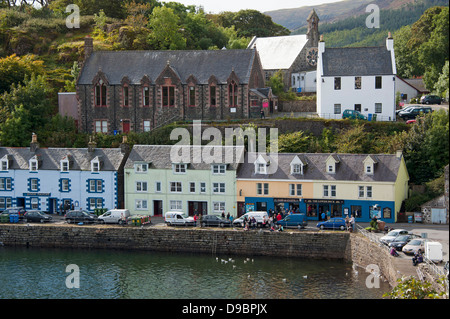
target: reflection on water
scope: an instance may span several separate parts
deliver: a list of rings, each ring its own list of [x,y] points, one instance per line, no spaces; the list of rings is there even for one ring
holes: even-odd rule
[[[380,288],[368,289],[365,284],[367,274],[361,269],[358,274],[352,270],[352,265],[344,262],[264,257],[218,256],[193,254],[89,250],[34,249],[2,247],[0,251],[0,298],[75,298],[98,299],[105,298],[186,299],[190,298],[201,299],[239,299],[243,298],[294,299],[341,299],[354,298],[374,299],[379,298],[389,290],[389,285],[382,282]],[[78,265],[80,272],[80,289],[70,289],[66,287],[66,279],[71,273],[65,271],[68,264]]]

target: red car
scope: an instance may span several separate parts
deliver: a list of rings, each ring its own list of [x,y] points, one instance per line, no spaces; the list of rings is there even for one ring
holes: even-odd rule
[[[414,119],[406,121],[406,124],[413,124],[417,122],[415,121],[417,120]]]

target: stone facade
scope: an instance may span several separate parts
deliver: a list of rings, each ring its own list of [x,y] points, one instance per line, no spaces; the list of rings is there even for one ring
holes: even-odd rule
[[[86,132],[99,132],[108,134],[133,131],[144,132],[177,120],[205,120],[244,119],[259,116],[264,100],[277,98],[270,96],[260,96],[252,97],[252,106],[250,106],[250,89],[264,89],[265,82],[258,54],[255,50],[167,51],[91,51],[89,50],[77,83],[77,91],[79,118],[79,130]],[[90,47],[92,38],[86,38],[86,47]]]

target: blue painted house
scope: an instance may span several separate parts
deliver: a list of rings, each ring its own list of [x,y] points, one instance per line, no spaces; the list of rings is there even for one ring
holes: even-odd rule
[[[34,135],[29,148],[0,147],[0,211],[12,206],[22,206],[28,210],[36,209],[54,213],[59,212],[63,206],[92,211],[96,208],[108,208],[123,207],[123,167],[126,161],[127,151],[126,144],[122,144],[121,148],[101,149],[95,147],[95,143],[89,143],[89,148],[39,148],[36,135]]]

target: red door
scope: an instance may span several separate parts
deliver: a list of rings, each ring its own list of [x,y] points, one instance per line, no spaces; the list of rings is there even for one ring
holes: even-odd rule
[[[130,121],[123,121],[122,124],[122,129],[123,133],[128,133],[130,130]]]

